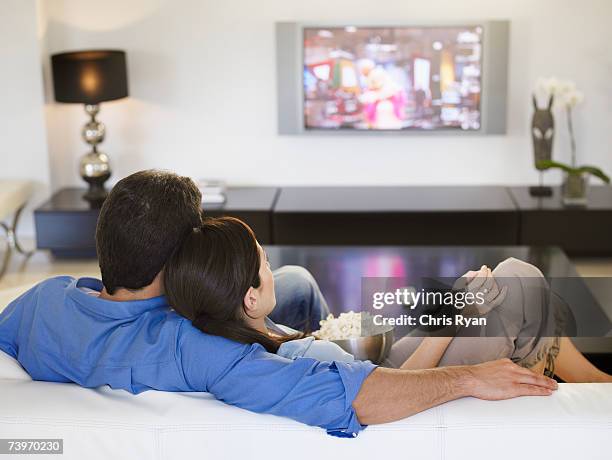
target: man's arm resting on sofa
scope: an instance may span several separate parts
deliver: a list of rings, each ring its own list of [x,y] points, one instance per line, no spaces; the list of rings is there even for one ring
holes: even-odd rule
[[[489,400],[498,400],[531,395],[549,396],[558,386],[554,380],[517,365],[506,358],[473,366],[458,366],[421,370],[402,370],[377,368],[366,378],[357,396],[353,402],[353,407],[361,424],[366,425],[384,423],[401,419],[446,402],[468,396]]]
[[[260,344],[246,345],[220,337],[204,334],[183,320],[177,352],[180,368],[191,391],[208,391],[224,402],[255,412],[285,416],[309,425],[324,427],[331,433],[341,433],[354,436],[367,424],[383,423],[403,418],[446,401],[469,395],[497,399],[525,394],[542,394],[542,377],[509,362],[496,362],[483,365],[425,370],[402,370],[377,368],[369,362],[356,361],[351,363],[321,362],[308,358],[300,358],[293,361],[267,352]],[[507,381],[519,381],[539,385],[537,393],[531,387],[519,388],[510,396],[506,388]],[[479,386],[482,390],[478,393],[473,389]]]

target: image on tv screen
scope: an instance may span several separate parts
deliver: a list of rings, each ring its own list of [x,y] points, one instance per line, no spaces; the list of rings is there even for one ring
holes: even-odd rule
[[[304,121],[306,129],[405,130],[479,130],[481,125],[482,26],[462,27],[348,27],[308,27],[304,29],[303,44],[303,71]]]

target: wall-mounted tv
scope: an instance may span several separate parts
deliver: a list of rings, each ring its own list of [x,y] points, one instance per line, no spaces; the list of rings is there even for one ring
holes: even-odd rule
[[[448,133],[505,134],[507,65],[509,25],[507,21],[476,21],[461,24],[402,26],[378,25],[336,25],[277,23],[277,45],[279,132],[283,134],[384,132],[405,133]]]

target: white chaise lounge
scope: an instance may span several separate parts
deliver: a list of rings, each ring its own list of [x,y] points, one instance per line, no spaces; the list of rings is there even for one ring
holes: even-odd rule
[[[0,262],[0,279],[2,278],[8,266],[12,251],[15,250],[25,255],[29,255],[32,253],[23,250],[18,241],[16,231],[20,215],[23,209],[30,198],[33,188],[32,182],[26,180],[8,179],[0,179],[0,238],[6,238],[8,244]]]

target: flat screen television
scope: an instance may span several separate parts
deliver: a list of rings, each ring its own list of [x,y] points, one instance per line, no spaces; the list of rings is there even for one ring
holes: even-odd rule
[[[387,25],[332,25],[288,23],[277,23],[277,45],[279,132],[283,134],[384,132],[407,133],[450,133],[501,134],[505,133],[508,30],[508,21],[486,21],[444,25],[391,26]]]

